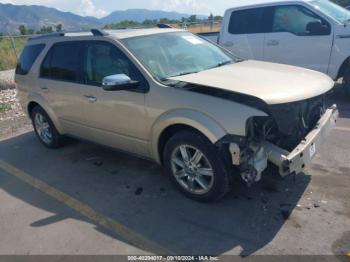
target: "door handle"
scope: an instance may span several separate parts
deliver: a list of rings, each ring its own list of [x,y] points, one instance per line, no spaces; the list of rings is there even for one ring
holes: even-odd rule
[[[97,98],[93,96],[89,95],[84,95],[85,99],[86,97],[87,99],[90,103],[93,103],[97,101]]]
[[[276,46],[280,44],[281,43],[277,40],[271,40],[267,42],[267,45],[270,46]]]
[[[48,92],[49,90],[49,88],[45,86],[41,86],[40,89],[44,92]]]
[[[224,45],[226,47],[231,47],[235,44],[233,42],[229,41],[227,42],[225,42]]]

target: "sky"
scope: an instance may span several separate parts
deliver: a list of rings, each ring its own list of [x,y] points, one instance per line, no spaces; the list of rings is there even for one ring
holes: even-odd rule
[[[111,12],[117,10],[124,10],[134,8],[143,8],[157,10],[174,11],[182,13],[208,15],[212,12],[216,15],[223,15],[225,9],[227,9],[231,4],[241,0],[0,0],[0,3],[25,4],[26,5],[42,5],[59,9],[59,10],[68,11],[85,16],[89,16],[102,17],[107,15]]]

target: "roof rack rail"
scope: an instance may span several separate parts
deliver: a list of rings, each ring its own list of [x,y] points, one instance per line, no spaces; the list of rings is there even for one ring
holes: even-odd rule
[[[29,41],[34,40],[47,38],[52,37],[60,37],[65,36],[65,33],[63,32],[53,32],[55,33],[50,33],[37,36],[30,37],[28,40]]]
[[[91,29],[91,33],[95,36],[107,36],[108,34],[108,33],[100,29]]]

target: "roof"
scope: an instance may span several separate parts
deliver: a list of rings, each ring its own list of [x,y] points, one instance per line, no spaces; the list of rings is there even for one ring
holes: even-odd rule
[[[176,32],[180,32],[184,30],[172,28],[150,28],[148,29],[134,29],[114,30],[105,30],[106,34],[107,33],[112,37],[119,39],[131,38],[134,37],[151,35],[156,34],[167,33]]]
[[[243,1],[237,0],[235,1],[232,2],[234,3],[230,3],[230,7],[228,10],[242,7],[258,5],[277,4],[281,3],[294,2],[310,2],[313,0],[247,0]]]
[[[29,40],[34,42],[39,41],[46,39],[59,38],[66,39],[70,37],[79,37],[100,36],[113,38],[118,39],[122,39],[135,37],[166,33],[179,32],[185,31],[184,30],[172,28],[150,28],[146,29],[131,29],[109,30],[102,30],[94,29],[88,33],[88,31],[84,32],[65,32],[53,33],[35,36],[31,37]],[[93,31],[98,32],[96,36]]]

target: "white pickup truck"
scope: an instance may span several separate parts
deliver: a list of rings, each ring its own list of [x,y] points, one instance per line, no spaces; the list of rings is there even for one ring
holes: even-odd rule
[[[242,59],[250,59],[267,61],[298,66],[322,72],[328,75],[335,80],[342,78],[345,91],[350,95],[350,11],[326,0],[296,0],[292,1],[280,0],[264,0],[251,2],[246,1],[226,11],[224,17],[220,34],[208,34],[202,36],[215,42],[229,50]]]

